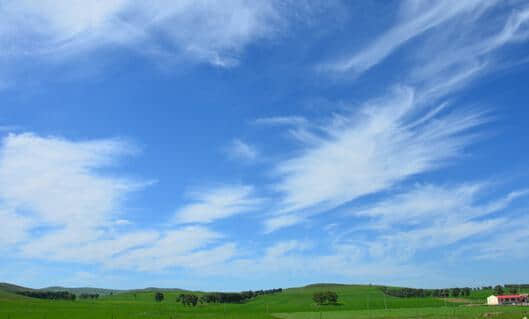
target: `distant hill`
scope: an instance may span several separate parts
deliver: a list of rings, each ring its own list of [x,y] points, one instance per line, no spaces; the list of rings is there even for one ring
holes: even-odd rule
[[[66,291],[70,293],[78,295],[83,294],[98,294],[103,296],[108,295],[112,293],[117,293],[124,292],[124,290],[120,290],[99,288],[86,287],[72,288],[56,286],[37,289],[25,287],[7,283],[0,283],[0,291],[11,293],[16,293],[24,291],[52,291],[50,292]]]
[[[15,293],[23,291],[31,291],[36,289],[34,289],[25,287],[7,283],[0,283],[0,290],[8,292]]]
[[[84,287],[72,288],[57,286],[51,286],[53,287],[48,287],[37,290],[46,291],[50,291],[55,292],[62,291],[66,291],[70,293],[78,295],[85,294],[96,294],[103,295],[101,296],[124,292],[124,290],[107,289],[103,288]]]

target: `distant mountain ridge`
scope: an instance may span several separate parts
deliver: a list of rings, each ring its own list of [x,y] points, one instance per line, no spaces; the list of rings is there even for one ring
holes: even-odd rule
[[[48,287],[37,290],[44,291],[49,291],[53,292],[66,291],[73,294],[77,295],[86,294],[90,294],[109,295],[115,293],[125,292],[126,290],[107,289],[103,288],[85,287],[79,287],[71,288],[59,286],[51,286],[53,287]]]
[[[12,284],[8,283],[1,283],[0,281],[0,290],[2,290],[8,292],[15,293],[23,291],[32,291],[37,289],[35,289],[29,288]]]
[[[12,293],[16,293],[26,291],[47,291],[54,292],[65,291],[74,294],[78,295],[85,294],[92,294],[107,295],[128,292],[149,292],[153,291],[158,292],[185,292],[190,290],[186,290],[177,288],[163,288],[151,287],[136,289],[125,290],[113,289],[100,288],[92,287],[71,287],[53,286],[42,288],[31,288],[8,283],[0,283],[0,291]]]
[[[84,287],[72,288],[57,286],[48,287],[39,289],[31,288],[17,285],[8,283],[0,283],[0,290],[7,292],[13,293],[17,293],[25,291],[48,291],[53,292],[66,291],[70,293],[78,295],[83,294],[91,294],[108,295],[112,293],[116,293],[125,292],[126,290],[107,289],[103,288]]]

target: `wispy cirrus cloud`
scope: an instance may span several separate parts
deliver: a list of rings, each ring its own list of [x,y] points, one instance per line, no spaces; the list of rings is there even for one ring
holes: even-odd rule
[[[487,238],[487,240],[471,243],[465,246],[459,247],[452,253],[454,257],[469,256],[475,260],[496,260],[505,258],[516,259],[527,258],[529,255],[529,230],[525,226],[529,221],[526,216],[526,212],[522,211],[520,216],[510,219],[501,225],[501,231],[492,232]],[[504,243],[510,243],[508,246]]]
[[[43,137],[30,133],[8,134],[3,138],[0,150],[0,203],[9,213],[4,222],[13,224],[12,229],[18,229],[20,249],[28,256],[39,256],[49,258],[55,255],[65,254],[68,250],[78,255],[85,243],[105,238],[108,234],[108,229],[123,212],[123,202],[128,195],[150,184],[149,182],[103,175],[97,172],[101,168],[115,165],[120,157],[136,153],[138,149],[133,145],[124,141],[113,139],[77,142],[55,137]],[[40,239],[26,242],[29,237]],[[33,233],[35,228],[39,230],[38,234]]]
[[[245,142],[239,139],[236,139],[232,141],[226,151],[230,158],[249,161],[253,161],[257,159],[259,155],[259,152],[256,147]]]
[[[398,88],[389,96],[368,102],[359,110],[349,114],[337,115],[314,130],[309,130],[297,137],[299,141],[306,143],[305,147],[295,156],[278,163],[274,169],[279,179],[274,188],[284,196],[281,202],[281,211],[279,215],[268,220],[266,224],[274,224],[276,229],[282,224],[290,224],[301,217],[284,217],[291,214],[305,216],[333,208],[365,195],[389,189],[394,185],[412,176],[439,168],[461,155],[463,148],[474,139],[468,131],[486,122],[487,118],[482,111],[447,110],[431,113],[416,106],[414,90],[410,88]]]
[[[218,245],[218,241],[223,238],[223,235],[200,226],[188,226],[182,228],[169,230],[154,241],[148,242],[141,247],[127,252],[113,258],[105,259],[102,261],[107,267],[145,271],[158,271],[170,268],[180,267],[183,268],[199,268],[219,264],[233,256],[236,251],[236,246],[232,243],[225,242]]]
[[[150,57],[158,63],[172,65],[176,62],[206,63],[225,68],[236,66],[239,62],[244,49],[253,42],[281,37],[292,22],[302,16],[310,16],[326,7],[317,3],[282,1],[256,1],[234,0],[230,1],[188,0],[173,2],[162,0],[155,0],[148,3],[126,0],[92,1],[68,1],[52,0],[38,1],[23,0],[15,2],[3,1],[0,9],[0,13],[4,18],[0,23],[0,45],[3,49],[0,55],[0,66],[4,72],[9,69],[12,74],[17,72],[8,66],[16,62],[18,67],[29,67],[33,61],[49,62],[53,64],[61,63],[81,54],[93,54],[99,50],[119,48]],[[8,87],[14,79],[7,78],[2,80]]]
[[[459,185],[416,185],[411,189],[371,204],[366,207],[352,209],[351,215],[364,218],[359,224],[357,230],[362,229],[374,232],[365,248],[377,256],[381,255],[385,256],[391,254],[400,257],[408,257],[418,251],[450,246],[455,243],[472,238],[477,242],[484,241],[489,241],[492,233],[500,234],[504,233],[504,227],[512,222],[508,210],[515,201],[529,198],[529,190],[525,189],[517,190],[501,196],[491,196],[489,190],[494,185],[490,183],[467,183]]]
[[[197,190],[189,194],[192,201],[191,203],[180,208],[176,212],[173,219],[178,223],[210,223],[216,220],[230,217],[234,215],[254,211],[260,209],[264,199],[255,195],[255,191],[252,186],[244,185],[225,185],[209,189]]]
[[[477,204],[478,200],[482,197],[488,187],[492,187],[491,183],[471,183],[456,186],[416,185],[409,191],[381,201],[363,209],[355,210],[353,214],[357,216],[368,217],[374,219],[373,224],[382,229],[400,224],[414,225],[432,221],[437,218],[456,217],[460,220],[470,220],[487,215],[505,208],[518,198],[529,195],[529,190],[514,191],[505,196],[490,203]]]
[[[521,2],[505,7],[505,3],[494,1],[466,1],[462,2],[446,1],[433,4],[419,1],[405,1],[401,5],[400,13],[394,25],[371,43],[345,58],[332,60],[321,65],[319,69],[334,73],[345,73],[358,76],[382,62],[389,56],[406,44],[413,41],[413,45],[407,47],[409,59],[404,63],[408,63],[410,72],[406,74],[405,82],[421,88],[420,99],[428,101],[459,90],[480,74],[494,69],[496,65],[502,63],[495,54],[498,49],[506,45],[520,43],[528,38],[529,7]],[[504,9],[492,20],[487,20],[492,9]],[[522,60],[526,57],[518,57]]]
[[[172,4],[166,1],[153,1],[148,4],[125,0],[99,1],[87,3],[83,1],[64,2],[51,0],[37,2],[24,0],[13,3],[7,2],[2,5],[2,15],[6,17],[0,25],[0,41],[7,47],[2,56],[37,56],[51,58],[57,54],[66,55],[81,53],[107,46],[126,46],[134,47],[138,45],[150,47],[149,51],[170,50],[170,46],[164,48],[151,41],[158,34],[174,44],[173,50],[194,59],[221,66],[229,66],[237,63],[237,55],[243,47],[256,39],[268,37],[278,31],[276,26],[281,24],[281,16],[275,3],[249,3],[245,1],[232,1],[222,4],[212,1],[181,1]]]
[[[505,45],[526,40],[528,33],[529,9],[523,6],[501,15],[491,24],[483,25],[483,18],[492,7],[500,5],[496,2],[467,1],[463,3],[449,1],[432,5],[425,2],[407,1],[401,5],[401,11],[396,23],[370,45],[346,60],[335,60],[326,65],[328,72],[351,72],[358,75],[379,63],[405,43],[416,38],[421,40],[408,51],[414,52],[402,82],[400,92],[367,102],[362,109],[351,114],[338,114],[324,124],[320,122],[273,120],[269,123],[287,123],[294,127],[288,131],[292,137],[305,144],[300,153],[278,164],[275,170],[279,179],[275,189],[284,195],[281,213],[265,221],[265,230],[276,229],[294,224],[294,220],[301,221],[312,214],[333,208],[362,196],[386,190],[412,176],[436,169],[457,158],[475,136],[467,131],[491,119],[482,111],[452,107],[443,100],[452,96],[485,71],[493,70],[492,53]]]
[[[322,65],[322,69],[337,72],[352,72],[356,74],[362,73],[379,63],[396,50],[410,40],[456,17],[467,16],[466,18],[473,20],[480,16],[486,9],[494,5],[495,1],[482,2],[484,1],[470,0],[472,1],[446,1],[433,3],[414,1],[406,1],[401,6],[400,17],[393,27],[375,40],[369,45],[350,57]]]
[[[136,152],[136,147],[123,141],[113,139],[83,142],[76,142],[54,137],[41,137],[30,133],[8,134],[3,140],[0,155],[0,199],[4,206],[14,209],[23,209],[33,216],[51,225],[61,226],[81,223],[85,225],[89,224],[98,225],[108,222],[113,218],[119,216],[121,203],[126,195],[149,184],[124,178],[103,177],[96,173],[99,168],[112,166],[119,157]]]
[[[264,125],[295,125],[297,126],[307,124],[308,122],[304,117],[298,116],[279,116],[277,117],[258,118],[254,122],[255,124]]]
[[[128,217],[125,201],[132,193],[148,186],[153,183],[104,173],[105,169],[117,165],[121,157],[138,153],[137,147],[129,142],[117,139],[74,141],[57,137],[44,137],[31,133],[5,135],[0,147],[0,222],[7,227],[0,236],[2,250],[8,249],[11,255],[32,260],[46,260],[103,266],[109,268],[159,271],[166,268],[200,266],[218,262],[230,256],[235,250],[235,245],[220,241],[223,235],[203,227],[172,227],[168,229],[158,229],[147,227],[138,228],[123,217]],[[226,189],[220,192],[208,194],[205,198],[212,204],[225,209],[221,214],[229,214],[254,207],[259,201],[242,198]],[[248,196],[252,189],[241,187],[239,191]],[[220,216],[208,216],[212,219]]]

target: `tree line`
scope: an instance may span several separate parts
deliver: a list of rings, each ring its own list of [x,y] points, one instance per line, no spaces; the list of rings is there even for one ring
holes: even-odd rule
[[[277,289],[262,290],[252,291],[245,291],[237,293],[222,293],[220,292],[208,293],[201,296],[198,301],[201,303],[241,303],[261,295],[265,295],[279,293],[283,291],[282,287]]]
[[[262,290],[252,291],[245,291],[237,293],[225,293],[221,292],[207,293],[200,296],[200,297],[194,294],[180,294],[175,301],[180,302],[186,306],[195,306],[199,303],[241,303],[261,295],[265,295],[277,293],[284,291],[281,287],[277,289]],[[164,300],[164,295],[160,292],[155,293],[155,301],[160,302]]]
[[[511,293],[519,293],[521,289],[529,289],[529,284],[504,284],[504,288]]]
[[[461,288],[435,289],[426,289],[404,288],[395,288],[381,287],[383,293],[390,296],[407,298],[408,297],[451,297],[470,296],[472,289],[468,287]]]
[[[79,295],[79,299],[98,299],[100,295],[98,294],[93,294],[83,293]]]
[[[76,300],[76,295],[68,292],[66,291],[60,291],[56,292],[50,291],[20,291],[22,292],[17,292],[17,294],[33,298],[43,299],[56,300]]]

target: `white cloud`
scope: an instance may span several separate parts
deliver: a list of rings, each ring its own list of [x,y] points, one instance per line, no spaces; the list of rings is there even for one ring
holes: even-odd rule
[[[252,257],[236,257],[212,268],[204,269],[208,276],[232,276],[236,278],[275,278],[275,282],[291,282],[293,277],[296,284],[320,278],[329,278],[329,276],[337,276],[358,282],[363,282],[368,275],[371,280],[381,279],[386,284],[391,280],[404,278],[408,279],[418,276],[423,272],[417,267],[391,259],[381,259],[374,261],[367,261],[363,258],[365,254],[355,246],[347,245],[329,245],[329,252],[325,253],[314,249],[312,242],[308,242],[294,239],[277,242],[265,247],[263,252],[259,251]],[[317,242],[322,242],[320,238]]]
[[[257,1],[235,0],[223,1],[201,0],[184,0],[176,1],[156,0],[147,2],[127,0],[98,0],[89,2],[78,0],[71,1],[51,0],[36,1],[21,0],[15,2],[3,0],[0,9],[0,15],[4,17],[0,23],[0,45],[3,49],[0,58],[16,60],[38,58],[54,61],[59,61],[65,57],[108,47],[130,48],[138,52],[155,56],[158,60],[169,57],[207,63],[223,67],[229,67],[237,64],[241,53],[246,46],[256,41],[279,36],[291,19],[291,15],[303,15],[302,11],[310,12],[310,6],[296,6],[286,1]]]
[[[235,251],[235,245],[231,243],[226,243],[212,247],[209,247],[223,237],[222,235],[203,227],[194,226],[190,226],[182,228],[170,230],[158,239],[158,240],[148,243],[143,247],[129,251],[104,262],[109,267],[116,268],[133,269],[143,271],[157,271],[169,268],[180,267],[186,268],[201,267],[205,267],[221,263],[234,255]]]
[[[268,125],[292,125],[296,126],[300,125],[304,125],[308,123],[306,119],[304,117],[296,116],[284,116],[282,117],[276,117],[260,118],[255,120],[254,122],[255,124]]]
[[[344,59],[334,60],[320,67],[329,72],[349,72],[357,76],[378,64],[409,41],[416,40],[408,49],[409,72],[404,72],[404,81],[418,88],[417,100],[427,104],[447,94],[453,94],[481,74],[491,70],[501,61],[494,51],[506,45],[525,41],[529,36],[529,7],[518,4],[510,5],[508,11],[501,7],[506,4],[500,1],[447,1],[432,3],[409,0],[401,3],[401,12],[393,26],[366,47],[359,49],[357,53]],[[487,19],[492,8],[497,9],[495,19]],[[518,60],[523,60],[526,56],[521,56]]]
[[[317,130],[308,131],[296,137],[307,145],[298,155],[278,163],[275,169],[280,180],[275,185],[276,190],[284,195],[281,205],[281,214],[310,214],[335,207],[365,195],[385,190],[414,175],[433,170],[447,164],[449,160],[460,156],[464,146],[472,140],[466,132],[486,121],[480,112],[464,111],[453,111],[427,112],[416,106],[413,89],[400,87],[387,97],[366,103],[359,111],[346,115],[336,115],[327,123],[319,126]]]
[[[227,151],[229,156],[235,159],[249,160],[252,161],[258,158],[259,153],[257,149],[253,146],[240,140],[241,139],[235,139],[229,147]]]
[[[94,264],[104,264],[131,249],[141,247],[147,244],[154,242],[158,239],[158,232],[154,231],[140,231],[124,233],[116,233],[103,228],[92,228],[81,226],[72,226],[52,231],[31,241],[21,246],[21,255],[28,258]]]
[[[479,260],[499,260],[507,258],[511,259],[527,258],[529,255],[529,231],[526,226],[529,220],[525,211],[520,211],[518,216],[508,219],[497,228],[489,233],[485,240],[474,242],[457,248],[453,251],[452,256],[460,258],[463,256]]]
[[[407,1],[402,4],[401,15],[395,26],[371,43],[370,45],[351,57],[324,65],[323,68],[330,71],[341,72],[351,71],[356,74],[362,73],[376,65],[408,41],[456,17],[461,18],[461,17],[472,20],[479,16],[489,7],[495,4],[496,1],[483,1],[475,0],[463,1],[451,0],[434,3],[413,1]],[[469,14],[472,18],[464,17]]]
[[[264,230],[265,233],[270,233],[280,229],[298,224],[306,220],[301,216],[294,214],[289,214],[287,215],[282,215],[270,217],[264,220],[264,225],[265,229]]]
[[[99,225],[120,214],[120,204],[126,194],[143,186],[145,184],[122,178],[106,177],[98,173],[98,169],[110,166],[118,157],[135,151],[134,147],[118,140],[103,140],[83,142],[74,142],[58,138],[45,138],[27,133],[23,134],[10,134],[3,139],[0,154],[0,198],[4,206],[21,211],[27,211],[44,223],[51,225],[70,225],[74,224]]]
[[[210,223],[216,220],[230,217],[234,215],[254,211],[260,208],[264,200],[255,196],[253,187],[244,185],[231,185],[229,186],[223,186],[216,188],[197,191],[190,194],[193,202],[177,210],[175,214],[175,221],[179,223]]]
[[[278,242],[271,246],[266,249],[265,258],[276,260],[278,258],[283,257],[287,254],[294,251],[298,252],[308,250],[311,246],[311,244],[307,242],[303,242],[296,240],[289,240],[287,241]]]
[[[29,218],[22,216],[20,216],[10,211],[6,210],[0,209],[0,223],[2,226],[2,230],[0,233],[0,248],[7,248],[12,247],[12,245],[16,244],[25,240],[28,238],[28,233],[32,226],[34,226],[33,221]]]
[[[518,198],[529,194],[528,190],[513,192],[502,198],[488,204],[478,205],[476,203],[486,188],[490,186],[488,183],[477,183],[445,187],[433,185],[417,185],[406,193],[400,194],[379,202],[365,209],[361,209],[354,212],[354,215],[368,217],[375,219],[378,227],[388,227],[399,224],[418,224],[435,220],[441,218],[457,217],[459,221],[471,219],[487,215],[491,213],[505,208]]]
[[[501,19],[490,20],[470,19],[460,19],[450,25],[439,29],[415,49],[413,56],[414,64],[411,69],[410,76],[410,81],[419,84],[424,87],[423,100],[430,100],[448,93],[453,93],[462,88],[478,75],[494,69],[497,65],[502,63],[496,51],[504,46],[526,40],[529,35],[529,6],[518,10],[511,10],[508,15],[500,15]],[[517,60],[516,56],[511,59]]]
[[[474,242],[490,241],[490,236],[493,232],[502,233],[505,226],[511,222],[508,214],[501,214],[516,200],[529,196],[529,190],[523,190],[512,192],[502,197],[484,201],[485,197],[492,198],[486,191],[492,185],[488,183],[476,183],[470,184],[441,186],[429,185],[417,185],[410,190],[396,195],[362,208],[353,210],[352,215],[367,218],[360,223],[359,228],[341,235],[341,237],[350,238],[351,234],[362,228],[372,232],[369,241],[359,240],[364,249],[368,250],[373,257],[382,258],[392,257],[405,260],[411,258],[417,251],[449,246],[464,240],[472,238]]]
[[[6,228],[0,235],[2,246],[7,245],[18,257],[89,264],[98,264],[111,268],[156,271],[172,267],[203,267],[223,261],[235,253],[235,244],[217,242],[224,236],[203,227],[187,227],[156,230],[145,227],[141,230],[132,229],[133,223],[126,218],[125,198],[132,192],[149,184],[118,177],[110,173],[105,173],[121,156],[136,153],[136,148],[129,143],[113,139],[86,141],[73,141],[55,137],[42,137],[29,133],[7,135],[2,141],[0,154],[0,220]],[[207,208],[219,208],[222,210],[206,216],[211,220],[254,208],[260,201],[249,197],[253,191],[251,187],[241,186],[223,189],[198,196],[208,204]],[[207,217],[200,215],[200,221],[205,222]],[[194,209],[188,207],[188,213]]]
[[[129,248],[146,240],[146,234],[127,234],[118,236],[110,231],[114,219],[123,214],[123,201],[128,194],[148,184],[103,174],[99,170],[114,165],[119,157],[136,152],[136,148],[128,143],[114,139],[76,142],[54,137],[42,137],[29,133],[7,135],[2,141],[0,152],[0,202],[9,214],[2,213],[2,221],[6,217],[6,223],[15,235],[10,236],[19,244],[20,251],[24,256],[60,260],[93,261]],[[32,231],[36,228],[40,229],[37,234]]]

